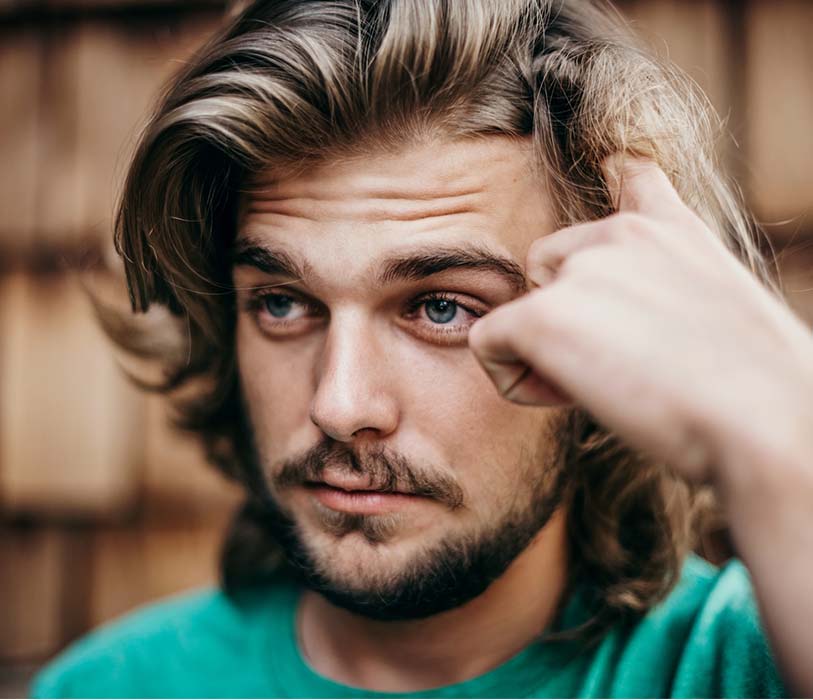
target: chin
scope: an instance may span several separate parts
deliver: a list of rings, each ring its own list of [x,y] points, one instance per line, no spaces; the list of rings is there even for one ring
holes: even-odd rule
[[[329,561],[319,562],[314,558],[310,565],[300,571],[305,585],[338,607],[367,618],[384,621],[401,621],[423,619],[461,606],[484,592],[497,576],[493,575],[460,577],[465,557],[460,558],[460,564],[449,569],[449,560],[427,556],[427,550],[407,551],[406,546],[388,545],[374,549],[362,542],[359,548],[351,553],[344,551],[332,553]]]
[[[318,527],[308,526],[298,528],[298,538],[307,558],[322,575],[344,587],[369,585],[378,588],[386,581],[396,579],[418,559],[421,553],[429,547],[430,534],[424,531],[419,533],[389,530],[385,537],[378,530],[371,536],[370,530],[358,529],[337,534]]]
[[[427,510],[407,510],[372,516],[306,506],[300,502],[287,502],[296,509],[276,522],[275,533],[301,583],[337,606],[362,616],[379,620],[412,620],[426,618],[461,606],[485,592],[502,575],[544,526],[557,505],[553,497],[531,501],[524,509],[507,512],[488,526],[470,527]]]
[[[505,542],[460,535],[456,537],[448,534],[440,541],[432,542],[426,538],[401,540],[395,539],[385,543],[371,543],[358,533],[348,534],[338,539],[324,533],[309,537],[301,531],[299,555],[293,563],[304,585],[335,605],[366,618],[384,621],[401,621],[423,619],[460,607],[480,595],[501,576],[527,543],[523,538],[514,539],[511,546],[504,546]]]

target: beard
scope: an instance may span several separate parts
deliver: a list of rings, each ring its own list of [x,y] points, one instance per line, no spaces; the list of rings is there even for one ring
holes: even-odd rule
[[[317,548],[285,504],[284,493],[291,488],[319,481],[325,469],[365,475],[377,489],[403,492],[432,498],[451,511],[467,508],[464,491],[454,479],[440,474],[438,470],[420,468],[401,456],[384,449],[359,455],[350,446],[328,438],[301,455],[284,461],[269,478],[264,472],[252,429],[247,424],[244,445],[252,456],[254,474],[260,476],[262,488],[254,491],[255,514],[259,512],[263,533],[282,549],[288,569],[301,585],[313,590],[335,605],[368,618],[385,621],[422,619],[458,607],[479,596],[508,569],[561,506],[566,485],[561,430],[548,430],[535,454],[518,466],[516,482],[523,487],[513,494],[509,505],[474,531],[453,533],[415,553],[394,572],[378,575],[361,566],[352,580],[339,575],[325,548]],[[321,530],[338,539],[356,533],[372,548],[384,547],[396,536],[405,516],[400,513],[368,515],[341,512],[317,505],[315,512]]]

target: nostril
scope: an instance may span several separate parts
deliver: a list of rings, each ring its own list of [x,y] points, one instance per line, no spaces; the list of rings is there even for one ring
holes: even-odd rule
[[[361,366],[361,360],[351,358],[355,364],[351,365],[345,354],[343,363],[340,358],[334,359],[330,369],[321,376],[310,404],[309,411],[310,422],[332,439],[346,443],[371,436],[376,438],[391,433],[397,427],[399,412],[391,378],[368,364]]]

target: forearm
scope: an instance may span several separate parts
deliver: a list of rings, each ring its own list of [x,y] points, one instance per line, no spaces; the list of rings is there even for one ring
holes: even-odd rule
[[[730,457],[718,479],[718,490],[728,515],[733,539],[737,552],[751,573],[763,621],[782,676],[791,695],[813,697],[813,416],[808,430],[792,432],[796,439],[769,448],[741,442],[729,451]]]

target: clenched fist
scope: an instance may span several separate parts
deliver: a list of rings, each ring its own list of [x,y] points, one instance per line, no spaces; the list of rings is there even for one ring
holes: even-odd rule
[[[604,165],[608,185],[617,202],[617,213],[604,219],[567,228],[536,240],[528,252],[526,274],[536,286],[530,293],[493,311],[471,327],[469,345],[503,396],[518,403],[550,405],[574,401],[635,447],[669,463],[690,478],[705,481],[715,477],[714,470],[737,461],[741,451],[775,454],[807,449],[813,432],[813,339],[805,326],[734,257],[699,217],[684,204],[664,173],[651,161],[613,155]]]

